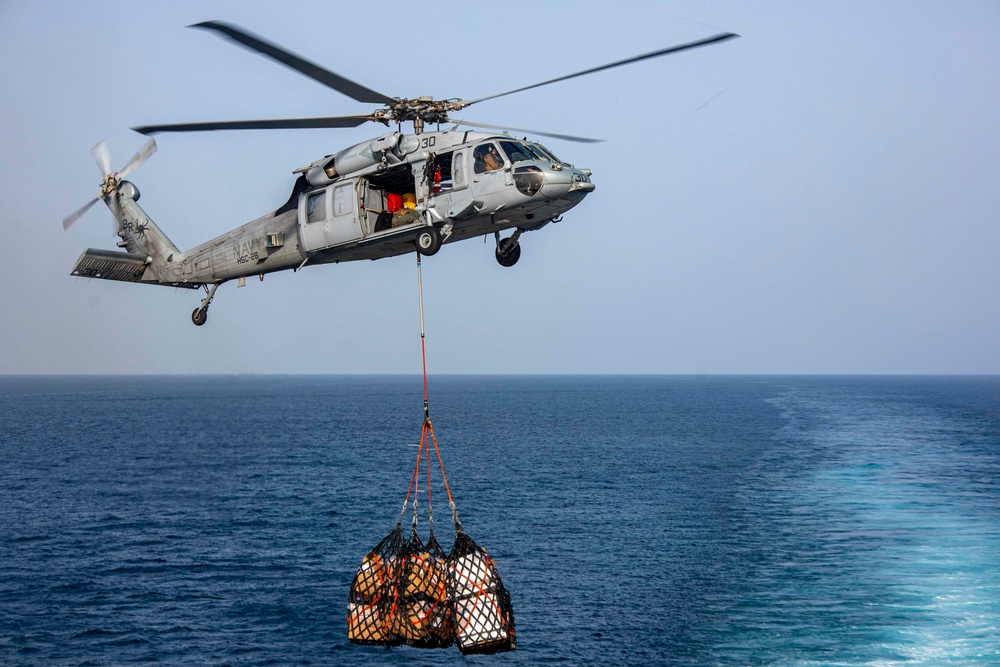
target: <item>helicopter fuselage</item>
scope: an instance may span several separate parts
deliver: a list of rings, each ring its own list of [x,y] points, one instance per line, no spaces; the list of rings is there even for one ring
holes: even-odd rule
[[[295,171],[299,175],[289,201],[276,210],[181,254],[137,204],[138,189],[126,181],[104,199],[119,219],[119,235],[126,253],[87,250],[72,272],[77,275],[192,288],[214,286],[230,280],[312,265],[366,259],[373,260],[418,251],[433,255],[441,244],[492,234],[498,239],[497,260],[502,262],[500,232],[515,229],[504,249],[509,254],[523,232],[536,230],[561,217],[594,189],[589,172],[558,160],[543,146],[506,135],[452,130],[411,135],[392,132],[325,157]],[[120,265],[112,266],[117,255]]]
[[[351,147],[297,170],[301,175],[290,202],[269,217],[260,218],[205,245],[217,249],[212,256],[212,272],[199,282],[212,282],[306,265],[366,259],[372,260],[412,252],[416,238],[428,226],[435,228],[444,243],[516,229],[523,232],[539,229],[572,208],[594,189],[589,172],[559,161],[541,146],[500,135],[477,132],[451,131],[410,135],[391,133]],[[491,153],[495,156],[492,170],[480,156]],[[206,248],[199,247],[188,253],[188,262]],[[407,201],[407,205],[393,207],[393,201]]]

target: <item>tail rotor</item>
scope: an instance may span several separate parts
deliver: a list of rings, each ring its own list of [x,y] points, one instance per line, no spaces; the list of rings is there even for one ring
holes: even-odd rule
[[[138,167],[155,152],[157,147],[155,140],[152,139],[133,156],[119,172],[112,173],[110,157],[106,141],[102,140],[90,151],[101,171],[103,178],[99,194],[64,219],[62,224],[65,231],[85,214],[98,200],[104,200],[115,209],[115,230],[117,234],[117,200],[115,196],[123,178]]]

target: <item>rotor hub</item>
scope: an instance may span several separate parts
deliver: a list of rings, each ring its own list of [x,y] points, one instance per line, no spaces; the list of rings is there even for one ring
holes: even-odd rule
[[[121,180],[117,172],[113,174],[107,174],[102,181],[101,190],[101,197],[107,197],[116,192],[121,182]]]
[[[388,108],[376,110],[373,114],[374,119],[384,122],[391,120],[398,123],[413,121],[419,119],[429,123],[441,123],[448,122],[448,113],[452,111],[458,111],[467,105],[460,99],[435,100],[428,96],[412,99],[396,98],[388,104]]]

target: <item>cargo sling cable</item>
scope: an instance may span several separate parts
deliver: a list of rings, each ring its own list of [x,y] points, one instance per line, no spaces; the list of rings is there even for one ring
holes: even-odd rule
[[[429,410],[424,315],[422,288],[421,256],[419,251],[416,255],[417,261],[417,279],[422,363],[423,379],[423,397],[424,419],[422,426],[420,446],[418,450],[417,464],[419,468],[420,452],[427,446],[428,482],[428,506],[430,526],[433,530],[433,518],[431,502],[430,477],[430,456],[428,440],[428,435],[434,447],[453,518],[454,525],[456,532],[461,532],[461,525],[445,472],[437,441],[429,415]],[[416,521],[416,494],[414,500],[414,521]],[[418,476],[415,470],[414,479]]]
[[[493,559],[463,531],[444,468],[443,461],[429,414],[429,408],[421,263],[421,254],[417,252],[417,276],[424,400],[424,417],[416,464],[410,487],[414,490],[413,513],[413,530],[415,536],[417,521],[417,499],[419,495],[419,475],[421,452],[426,456],[429,538],[428,549],[432,550],[437,544],[433,531],[430,448],[433,444],[442,479],[449,501],[455,532],[455,542],[451,552],[446,559],[446,585],[452,613],[451,623],[454,636],[463,654],[482,653],[488,654],[515,649],[516,645],[513,611],[509,594],[501,581]],[[406,500],[400,518],[405,514]]]
[[[424,417],[415,467],[395,528],[365,557],[351,585],[347,613],[348,638],[351,643],[389,647],[404,644],[419,648],[444,648],[456,644],[463,654],[487,654],[516,649],[516,637],[510,596],[501,580],[494,561],[462,529],[429,415],[420,253],[417,258],[424,393]],[[446,554],[434,536],[432,497],[432,468],[430,448],[433,444],[452,514],[456,539],[450,554]],[[423,543],[417,532],[421,463],[426,467],[426,491],[428,503],[429,539]],[[404,539],[402,525],[413,494],[410,539]]]

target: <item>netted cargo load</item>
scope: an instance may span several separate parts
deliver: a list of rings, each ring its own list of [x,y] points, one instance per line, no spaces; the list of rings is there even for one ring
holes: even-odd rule
[[[349,641],[356,644],[375,645],[390,645],[400,643],[391,638],[387,628],[394,602],[395,592],[392,584],[397,580],[401,553],[406,548],[401,527],[399,524],[364,558],[350,588],[347,617]]]
[[[425,546],[414,529],[408,541],[404,541],[401,527],[398,523],[394,530],[365,557],[351,585],[347,616],[349,641],[354,644],[395,646],[405,644],[423,648],[443,648],[454,643],[449,598],[446,583],[448,576],[445,554],[433,534]]]
[[[513,611],[509,594],[503,585],[493,559],[459,527],[453,549],[447,560],[448,570],[448,591],[452,608],[455,639],[463,654],[486,654],[514,650],[516,645]]]
[[[425,546],[414,529],[401,555],[396,579],[392,583],[393,604],[387,615],[389,621],[387,627],[390,641],[407,644],[421,648],[444,648],[454,644],[450,604],[446,585],[447,577],[446,557],[432,532]]]
[[[456,643],[463,654],[487,654],[513,650],[516,646],[514,621],[510,595],[501,580],[494,560],[463,531],[444,471],[430,419],[425,424],[414,474],[395,528],[363,559],[350,588],[347,619],[349,642],[356,644],[391,646],[408,645],[419,648],[446,648]],[[450,554],[446,555],[435,537],[431,488],[430,447],[432,442],[437,453],[443,483],[448,494],[456,538]],[[422,459],[427,465],[427,516],[430,525],[428,541],[423,542],[417,531],[419,476]],[[407,512],[412,512],[413,526],[408,540],[403,538],[402,521]]]

